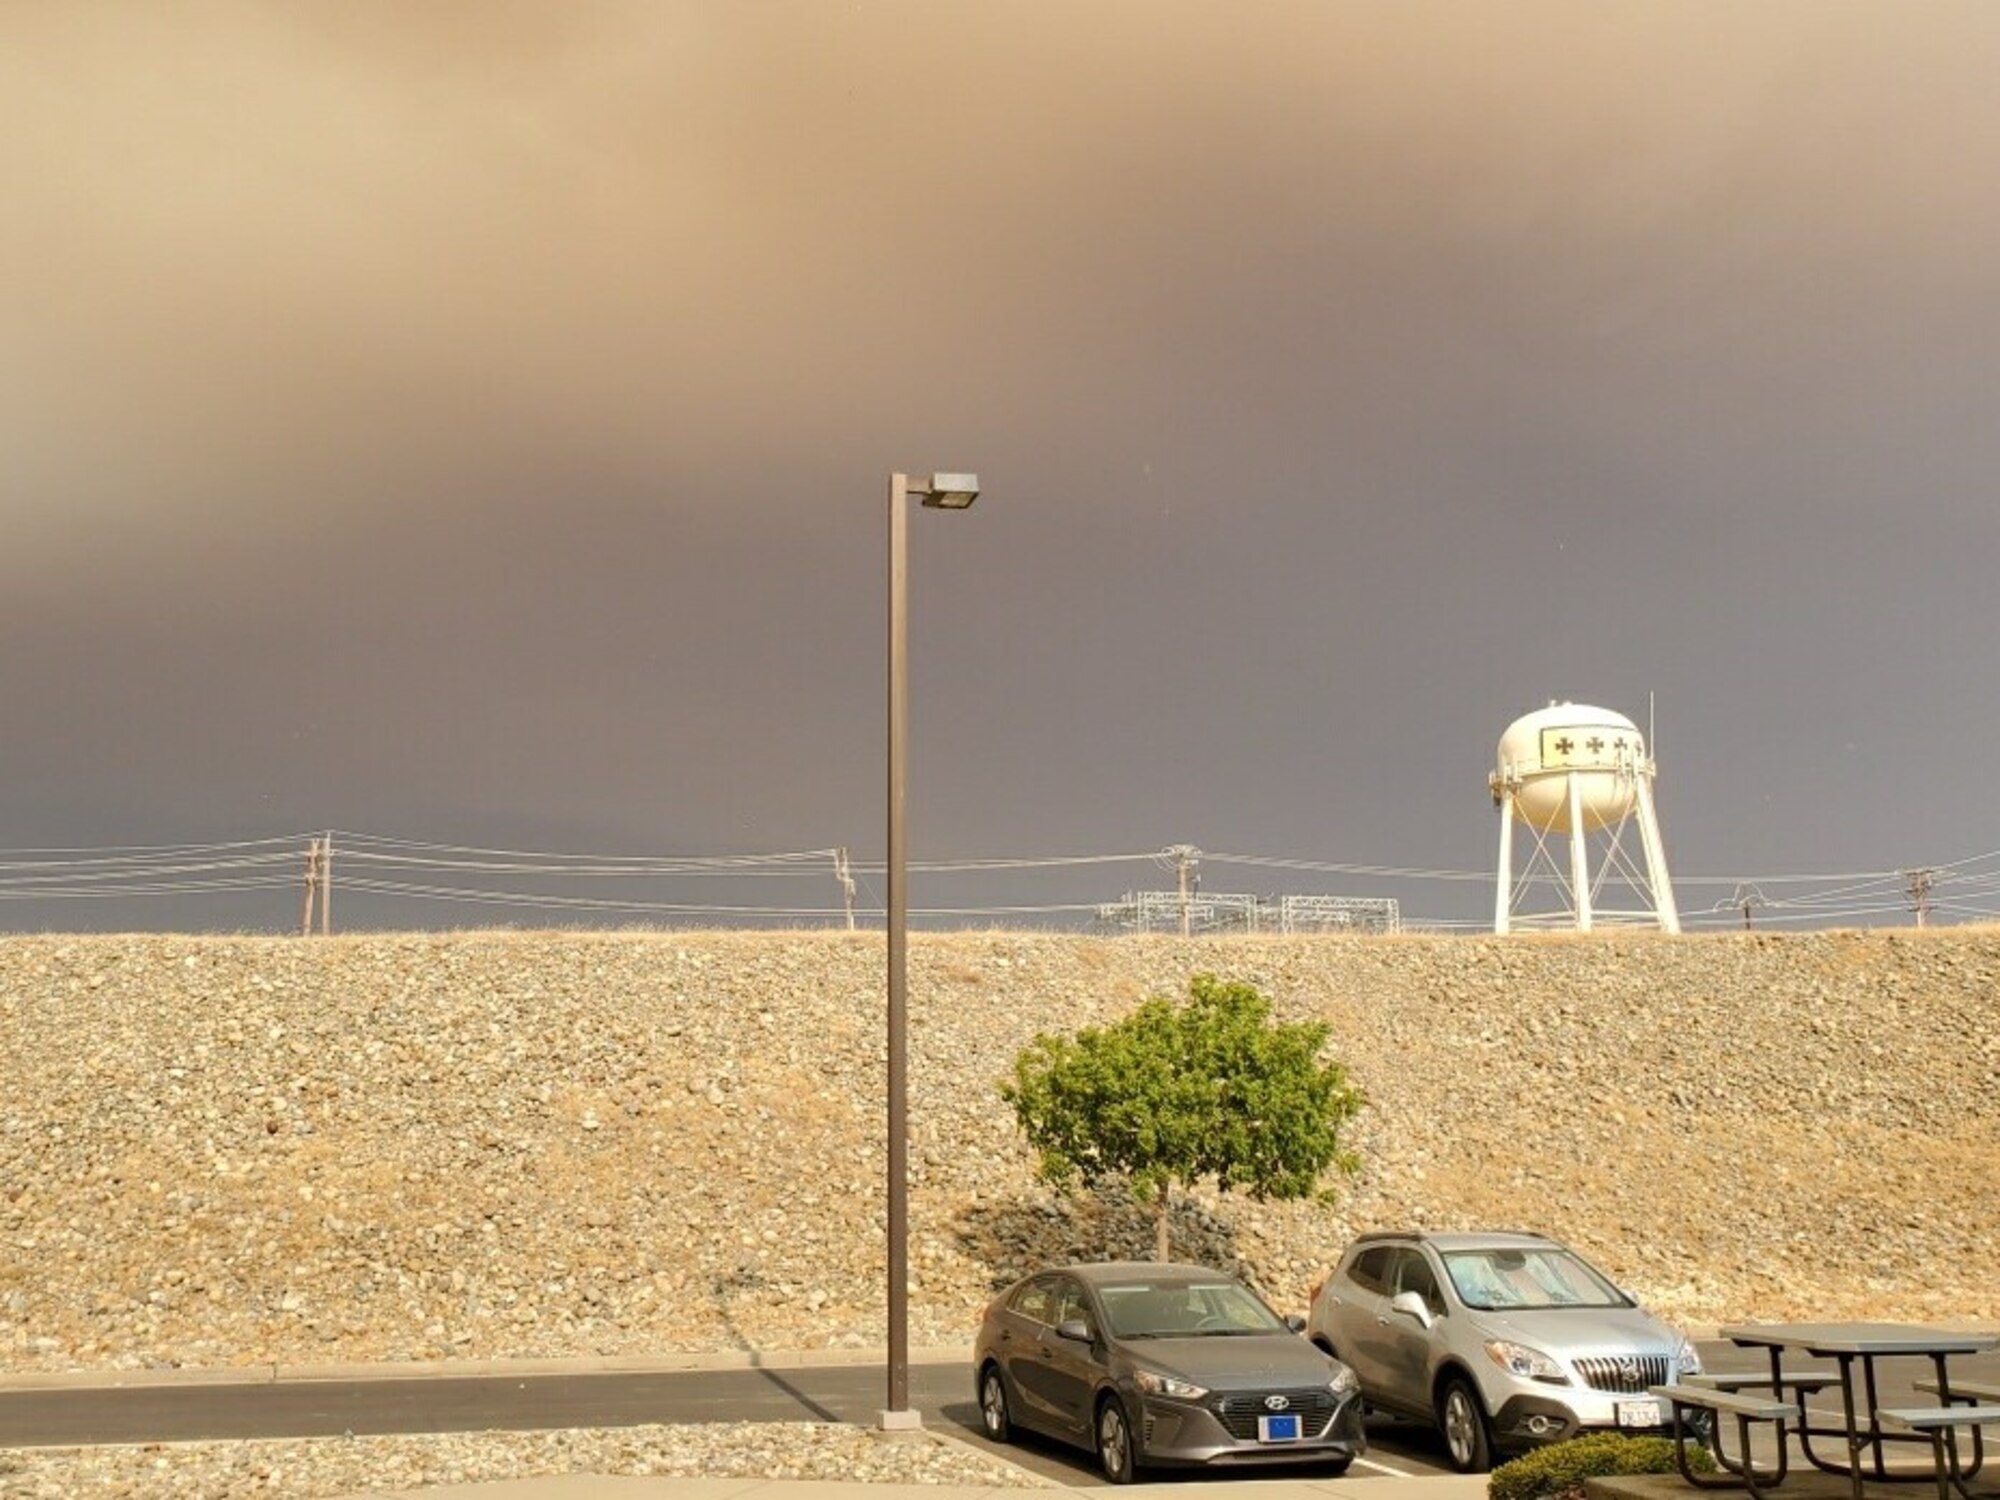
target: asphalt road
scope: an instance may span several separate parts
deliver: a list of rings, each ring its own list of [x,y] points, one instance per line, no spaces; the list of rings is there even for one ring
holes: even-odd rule
[[[879,1365],[851,1365],[778,1370],[744,1369],[503,1377],[428,1377],[416,1379],[258,1382],[0,1391],[0,1447],[57,1446],[233,1439],[629,1426],[642,1424],[760,1421],[838,1421],[872,1425],[885,1402],[885,1373]],[[910,1401],[928,1428],[984,1445],[968,1366],[954,1363],[910,1366]],[[1371,1417],[1369,1471],[1442,1472],[1442,1451],[1424,1428]],[[1007,1459],[1066,1485],[1096,1486],[1102,1481],[1089,1455],[1032,1436],[1002,1451]]]
[[[789,1369],[740,1369],[669,1372],[164,1385],[93,1389],[0,1390],[0,1447],[65,1446],[201,1440],[630,1426],[654,1423],[809,1421],[873,1423],[885,1400],[883,1369],[872,1364]],[[910,1366],[910,1401],[930,1429],[984,1444],[967,1366],[954,1363]],[[1441,1443],[1426,1426],[1370,1416],[1370,1454],[1357,1466],[1362,1472],[1420,1474],[1446,1471]],[[1031,1438],[1004,1451],[1009,1459],[1066,1485],[1093,1487],[1101,1482],[1089,1455]],[[1703,1343],[1700,1350],[1710,1370],[1759,1369],[1762,1355],[1726,1344]],[[1971,1378],[2000,1379],[2000,1355],[1954,1364]],[[1885,1401],[1908,1394],[1907,1380],[1922,1372],[1904,1362],[1883,1384]]]

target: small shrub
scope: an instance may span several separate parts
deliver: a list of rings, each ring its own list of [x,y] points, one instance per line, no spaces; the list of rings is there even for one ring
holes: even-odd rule
[[[1585,1479],[1618,1475],[1677,1473],[1673,1442],[1670,1438],[1630,1436],[1614,1432],[1596,1432],[1543,1447],[1494,1468],[1489,1477],[1489,1500],[1581,1500]],[[1716,1464],[1707,1449],[1689,1444],[1689,1466],[1698,1472],[1713,1472]]]
[[[1365,1101],[1340,1062],[1320,1059],[1331,1032],[1327,1022],[1274,1022],[1271,1004],[1254,986],[1199,973],[1191,978],[1187,1003],[1157,996],[1111,1026],[1086,1026],[1073,1036],[1040,1034],[1016,1057],[1013,1073],[999,1088],[1038,1159],[1038,1175],[1056,1186],[1121,1182],[1153,1207],[1156,1260],[1169,1260],[1174,1191],[1209,1178],[1222,1193],[1240,1189],[1256,1200],[1332,1199],[1321,1178],[1330,1170],[1353,1174],[1360,1162],[1343,1135]]]

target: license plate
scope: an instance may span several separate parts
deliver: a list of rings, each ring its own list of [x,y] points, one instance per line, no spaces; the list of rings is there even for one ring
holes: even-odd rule
[[[1261,1441],[1268,1443],[1297,1442],[1301,1437],[1300,1416],[1296,1413],[1283,1413],[1259,1416],[1259,1436]]]
[[[1660,1401],[1654,1399],[1620,1401],[1616,1403],[1615,1415],[1618,1426],[1624,1428],[1646,1428],[1663,1426],[1665,1421]]]

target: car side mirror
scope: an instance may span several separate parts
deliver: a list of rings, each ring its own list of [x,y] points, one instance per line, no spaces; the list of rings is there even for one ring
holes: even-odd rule
[[[1055,1332],[1058,1337],[1076,1342],[1087,1343],[1091,1342],[1091,1336],[1087,1323],[1081,1319],[1067,1319],[1056,1325]]]
[[[1433,1326],[1433,1319],[1430,1309],[1420,1294],[1412,1291],[1405,1291],[1395,1295],[1388,1304],[1391,1310],[1411,1317],[1427,1330]]]

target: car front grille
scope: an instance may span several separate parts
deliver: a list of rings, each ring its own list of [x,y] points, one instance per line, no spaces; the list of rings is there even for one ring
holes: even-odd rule
[[[1643,1394],[1652,1386],[1666,1384],[1669,1378],[1667,1356],[1654,1354],[1580,1358],[1573,1360],[1574,1367],[1587,1385],[1596,1390],[1616,1393]]]
[[[1315,1437],[1323,1431],[1335,1411],[1338,1402],[1329,1389],[1322,1387],[1253,1393],[1231,1393],[1214,1397],[1210,1403],[1211,1409],[1232,1437],[1242,1440],[1256,1440],[1259,1435],[1258,1421],[1261,1416],[1272,1414],[1274,1409],[1267,1404],[1267,1396],[1284,1397],[1285,1404],[1275,1410],[1298,1414],[1302,1436]]]

